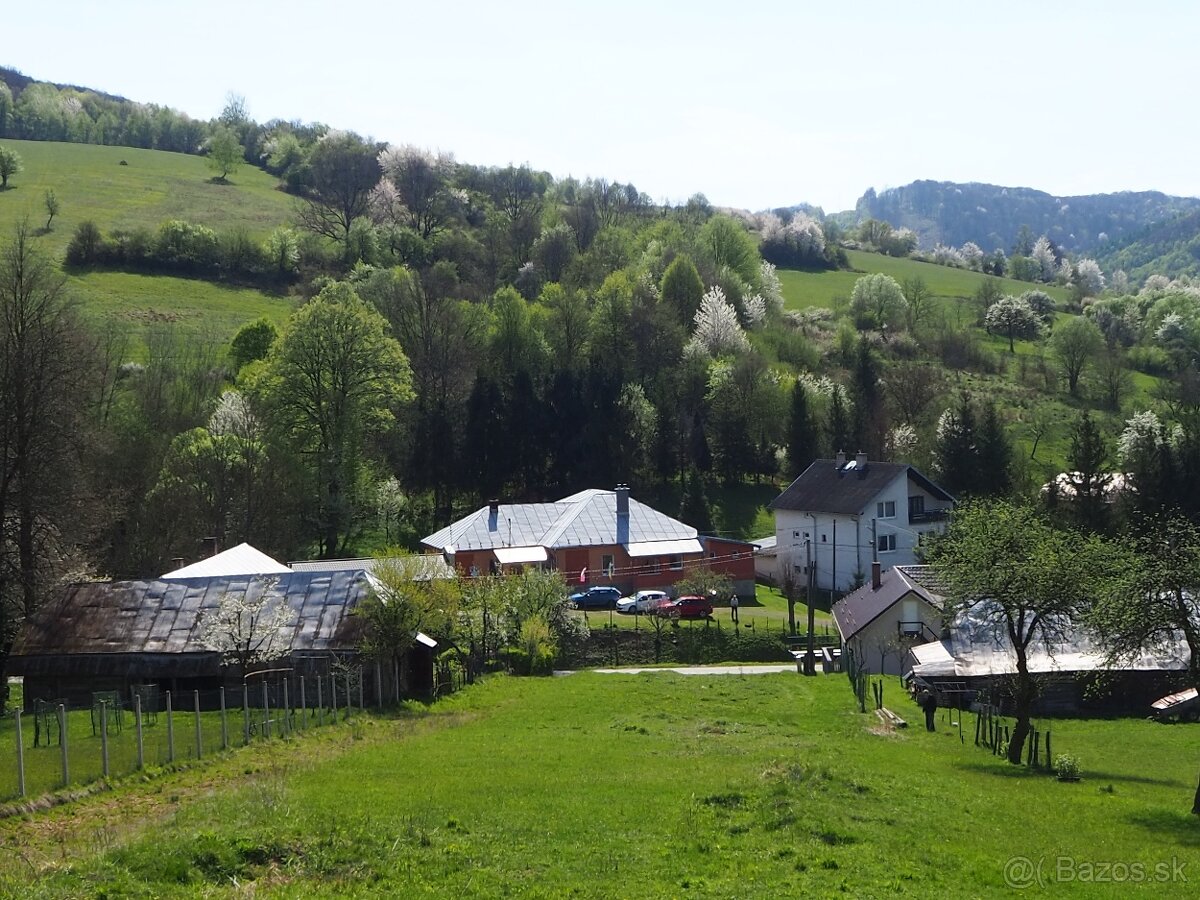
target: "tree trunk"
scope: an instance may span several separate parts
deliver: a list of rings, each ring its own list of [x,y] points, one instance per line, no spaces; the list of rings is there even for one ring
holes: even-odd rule
[[[1194,798],[1192,813],[1194,815],[1200,816],[1200,782],[1198,782],[1197,789]]]

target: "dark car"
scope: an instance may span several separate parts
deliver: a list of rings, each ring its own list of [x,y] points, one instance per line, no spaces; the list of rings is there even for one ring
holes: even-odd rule
[[[713,613],[713,605],[707,597],[692,595],[686,595],[662,606],[657,610],[657,614],[674,619],[705,619],[711,617]]]
[[[622,594],[616,587],[596,586],[590,588],[583,592],[572,594],[568,599],[573,607],[579,609],[614,609]]]

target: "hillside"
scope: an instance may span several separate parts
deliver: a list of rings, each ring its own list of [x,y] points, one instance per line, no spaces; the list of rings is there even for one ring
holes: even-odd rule
[[[1134,284],[1140,283],[1150,274],[1160,274],[1172,277],[1200,274],[1200,210],[1151,225],[1131,235],[1124,241],[1109,241],[1097,250],[1097,260],[1106,271],[1125,270]]]
[[[1073,253],[1091,253],[1104,242],[1124,239],[1152,224],[1200,209],[1200,199],[1170,196],[1157,192],[1135,192],[1059,197],[1031,188],[923,180],[877,193],[871,188],[857,202],[856,212],[859,219],[876,218],[916,231],[923,247],[929,248],[937,243],[959,246],[970,240],[989,252],[998,248],[1010,251],[1025,225],[1034,237],[1045,234],[1064,250]]]
[[[244,166],[226,184],[214,183],[203,158],[164,151],[65,143],[6,140],[2,144],[21,154],[23,170],[0,195],[0,234],[7,236],[23,217],[36,229],[37,248],[59,261],[79,223],[92,220],[105,233],[143,228],[153,232],[166,220],[180,219],[222,231],[242,230],[259,241],[294,218],[295,199],[276,189],[277,180],[259,169]],[[281,323],[294,304],[290,299],[259,290],[182,278],[156,277],[118,272],[89,271],[68,275],[69,286],[89,318],[113,318],[139,336],[167,322],[179,322],[185,329],[224,343],[242,323],[264,315]],[[44,193],[52,189],[61,207],[48,233],[42,227],[45,223]]]

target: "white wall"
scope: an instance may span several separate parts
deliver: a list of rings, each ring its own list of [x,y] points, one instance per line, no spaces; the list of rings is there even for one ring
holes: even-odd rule
[[[945,521],[913,523],[909,521],[909,496],[925,496],[927,511],[946,505],[909,480],[902,471],[856,515],[809,514],[802,511],[775,510],[778,564],[781,574],[791,566],[800,584],[805,584],[806,539],[811,541],[811,557],[814,564],[817,590],[848,591],[855,583],[855,573],[861,574],[863,582],[869,579],[872,560],[877,558],[883,569],[916,563],[914,551],[921,533],[944,531]],[[894,537],[895,549],[876,552],[872,532],[872,519],[876,537]],[[881,501],[895,504],[895,517],[879,519],[877,505]],[[834,544],[834,525],[836,521],[836,554]]]
[[[847,647],[853,650],[857,662],[873,674],[902,675],[902,666],[907,647],[916,644],[923,644],[936,639],[941,630],[941,617],[938,611],[917,594],[910,592],[847,641]],[[899,625],[902,619],[905,599],[916,599],[917,618],[929,628],[916,637],[905,642],[901,637]]]

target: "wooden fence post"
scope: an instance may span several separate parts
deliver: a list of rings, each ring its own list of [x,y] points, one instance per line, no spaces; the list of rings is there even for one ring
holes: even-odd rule
[[[173,708],[171,691],[167,691],[165,694],[168,746],[168,763],[174,762],[174,743],[173,720]]]
[[[324,717],[323,694],[322,696],[323,686],[323,679],[319,676],[316,676],[317,696],[317,722],[318,726],[323,726]]]
[[[109,759],[108,746],[107,723],[107,701],[100,700],[100,709],[101,743],[102,769],[102,776],[107,779],[109,775]]]
[[[300,724],[302,729],[307,729],[306,690],[305,677],[301,675],[299,679],[300,689],[300,711],[301,709]]]
[[[200,709],[199,691],[194,689],[194,726],[195,736],[196,758],[198,761],[202,756],[202,739]]]
[[[242,694],[243,726],[243,746],[248,745],[250,741],[250,717],[248,701],[248,686],[244,680]]]
[[[352,708],[352,700],[350,674],[348,668],[344,677],[345,686],[346,712],[345,716],[346,720],[350,719]]]
[[[143,733],[142,710],[142,698],[140,693],[135,693],[134,700],[137,754],[137,770],[141,772],[144,768],[144,750]]]
[[[219,696],[221,723],[222,743],[222,749],[226,751],[229,749],[229,744],[226,701],[225,690],[223,684],[219,689]]]
[[[280,736],[285,736],[289,733],[291,710],[289,688],[289,679],[285,676],[283,683],[283,705],[282,703],[283,717],[280,732]]]
[[[69,768],[68,745],[66,706],[62,704],[58,704],[57,715],[60,732],[60,740],[61,762],[63,778],[63,787],[69,786]]]
[[[364,691],[364,676],[363,667],[360,665],[358,669],[358,684],[359,690],[360,712],[365,712]]]
[[[263,737],[270,738],[269,698],[268,685],[264,677],[262,694],[263,696]]]
[[[18,778],[18,795],[24,797],[26,792],[23,749],[22,742],[21,709],[15,709],[14,713],[16,744],[17,778]]]

